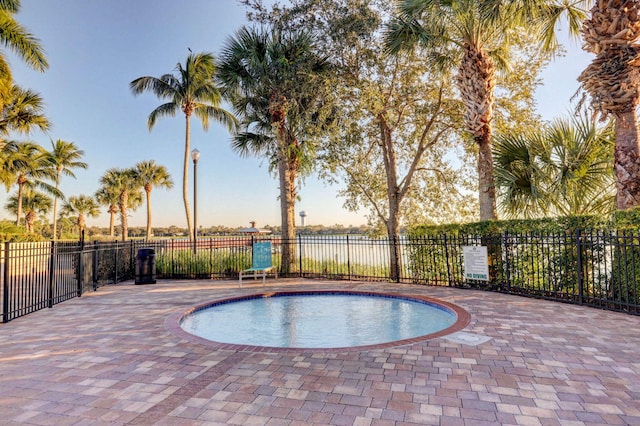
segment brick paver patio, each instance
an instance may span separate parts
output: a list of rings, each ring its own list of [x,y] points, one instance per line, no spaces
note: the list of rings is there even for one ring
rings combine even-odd
[[[130,282],[101,288],[97,291],[0,326],[0,424],[74,425],[87,424],[192,425],[234,424],[239,425],[399,425],[422,424],[459,425],[507,424],[520,425],[640,425],[640,317],[553,302],[478,291],[395,284],[294,280],[269,280],[267,291],[299,289],[311,290],[342,289],[390,292],[435,297],[461,306],[471,314],[471,322],[462,332],[491,339],[481,344],[463,344],[446,336],[405,346],[369,350],[264,352],[221,349],[182,338],[170,330],[168,319],[194,305],[213,300],[264,291],[260,283],[249,282],[240,289],[232,281],[162,281],[154,285],[137,286]]]

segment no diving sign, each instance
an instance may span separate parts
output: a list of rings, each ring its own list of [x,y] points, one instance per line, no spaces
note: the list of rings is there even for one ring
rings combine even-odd
[[[464,271],[465,279],[489,281],[487,246],[463,246]]]

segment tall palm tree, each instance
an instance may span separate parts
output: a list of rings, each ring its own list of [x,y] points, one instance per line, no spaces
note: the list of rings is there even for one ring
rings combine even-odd
[[[118,193],[118,210],[120,214],[122,233],[121,237],[122,241],[126,241],[128,237],[128,218],[127,216],[129,208],[136,209],[131,206],[131,201],[137,199],[141,199],[141,195],[140,191],[141,187],[140,183],[137,178],[137,174],[134,169],[124,169],[112,168],[107,170],[100,180],[100,184]]]
[[[151,223],[152,219],[151,208],[151,192],[154,187],[163,187],[169,189],[173,187],[173,182],[170,175],[165,166],[156,164],[154,160],[140,162],[134,167],[137,174],[137,179],[143,187],[146,195],[147,219],[146,236],[147,240],[151,240]]]
[[[23,194],[20,206],[24,209],[25,221],[25,226],[28,234],[34,234],[34,224],[37,217],[38,213],[45,214],[51,209],[52,201],[50,197],[40,192],[29,189],[26,189]],[[5,208],[12,213],[17,214],[19,203],[17,194],[10,196],[6,204]]]
[[[232,114],[221,107],[222,97],[219,89],[214,80],[216,69],[215,61],[213,55],[209,53],[189,53],[184,66],[179,62],[176,67],[177,75],[171,74],[166,74],[159,77],[146,76],[138,78],[130,83],[130,88],[135,96],[145,92],[150,92],[156,95],[159,99],[168,101],[152,111],[148,118],[148,127],[150,132],[159,117],[174,117],[178,111],[183,111],[185,118],[185,138],[183,162],[183,199],[189,233],[192,239],[194,235],[188,197],[188,175],[190,150],[190,120],[192,115],[199,119],[204,130],[208,130],[210,118],[226,126],[230,131],[236,128],[236,119]]]
[[[6,143],[2,146],[2,150],[0,158],[2,163],[2,170],[0,173],[0,177],[8,191],[13,185],[18,185],[17,198],[16,225],[19,225],[20,217],[22,213],[22,199],[25,188],[31,188],[38,187],[51,194],[61,196],[60,192],[54,187],[45,182],[46,179],[52,179],[54,175],[51,170],[47,165],[46,151],[40,146],[31,142],[16,142],[12,141]]]
[[[605,0],[597,0],[591,11],[591,17],[584,21],[582,29],[585,50],[593,53],[597,56],[578,78],[582,87],[591,97],[591,106],[604,117],[611,116],[615,119],[615,146],[616,202],[618,210],[640,206],[640,130],[638,124],[637,108],[640,101],[640,47],[637,43],[640,39],[640,3],[636,1]]]
[[[235,112],[241,117],[241,130],[234,135],[233,148],[242,155],[266,155],[278,171],[280,187],[281,221],[282,237],[289,241],[295,239],[295,217],[294,210],[297,193],[297,181],[302,171],[309,167],[314,148],[309,135],[322,100],[322,81],[320,76],[329,70],[328,61],[316,53],[312,37],[309,33],[301,32],[286,33],[274,30],[269,31],[243,27],[226,43],[221,56],[218,77],[234,107]],[[295,256],[293,243],[283,247],[281,268],[283,273],[288,273]]]
[[[47,69],[48,65],[43,48],[40,46],[40,42],[22,26],[15,20],[14,15],[19,12],[21,5],[20,0],[2,0],[0,3],[0,44],[7,48],[20,57],[28,66],[41,72]],[[0,52],[0,108],[3,107],[5,100],[9,95],[11,88],[12,78],[10,69],[5,52]]]
[[[390,25],[386,37],[387,49],[395,55],[406,49],[412,50],[418,46],[423,48],[435,67],[446,67],[457,66],[456,82],[465,110],[464,118],[467,131],[472,137],[478,151],[477,163],[480,210],[480,220],[497,219],[494,173],[491,153],[492,149],[494,94],[498,69],[508,69],[508,56],[518,30],[539,33],[544,48],[551,49],[556,47],[553,31],[555,24],[565,7],[557,6],[550,1],[528,0],[509,2],[496,1],[456,0],[443,2],[438,0],[400,0],[397,17]],[[565,6],[569,9],[570,29],[576,30],[575,20],[580,18],[578,11],[570,6]]]
[[[498,135],[494,147],[494,155],[496,171],[496,182],[501,202],[501,210],[511,217],[540,217],[550,215],[610,214],[614,207],[613,199],[614,177],[612,166],[613,160],[614,133],[612,123],[605,126],[597,126],[593,119],[583,114],[570,118],[559,118],[540,131],[527,133]]]
[[[16,85],[11,85],[7,94],[2,100],[2,108],[0,108],[0,137],[4,137],[8,136],[10,132],[18,132],[28,134],[36,127],[45,132],[50,128],[50,123],[44,113],[44,102],[40,94],[31,90],[22,88]]]
[[[83,234],[86,224],[86,217],[99,217],[99,204],[92,197],[85,195],[79,195],[77,196],[71,196],[63,205],[60,213],[62,217],[75,217],[79,233],[79,240],[83,240]]]
[[[100,205],[107,206],[107,210],[109,214],[110,218],[109,225],[109,233],[110,237],[114,237],[115,221],[115,216],[118,211],[119,192],[114,188],[103,184],[98,190],[95,195],[96,200]]]
[[[72,169],[76,168],[85,169],[88,167],[87,163],[80,161],[85,153],[77,147],[73,142],[69,142],[58,139],[56,142],[51,141],[52,148],[47,155],[47,160],[55,173],[54,177],[55,187],[58,191],[62,174],[75,178]],[[54,197],[53,212],[53,240],[57,241],[57,215],[58,197]]]

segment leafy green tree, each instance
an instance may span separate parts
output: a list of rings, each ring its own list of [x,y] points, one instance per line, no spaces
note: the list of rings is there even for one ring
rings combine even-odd
[[[134,210],[140,205],[142,199],[140,182],[137,178],[137,174],[134,169],[126,169],[112,168],[107,170],[100,180],[101,186],[118,194],[118,210],[120,214],[120,219],[122,231],[121,237],[122,241],[126,241],[128,237],[128,219],[127,215],[129,209]]]
[[[548,1],[520,1],[514,2],[459,0],[448,2],[429,0],[400,0],[394,21],[388,27],[386,38],[386,48],[395,54],[421,47],[427,59],[435,69],[450,69],[457,65],[456,85],[465,108],[464,120],[466,129],[475,142],[478,158],[477,162],[480,220],[497,219],[494,171],[491,153],[495,99],[496,75],[499,70],[508,70],[510,52],[520,32],[526,32],[538,35],[542,46],[548,51],[556,47],[553,30],[555,25],[565,8]],[[569,7],[569,17],[573,18],[580,13]],[[569,27],[575,30],[576,26],[574,19]]]
[[[40,45],[40,41],[31,34],[21,25],[16,21],[15,16],[19,11],[21,7],[21,0],[2,0],[0,3],[0,42],[3,46],[19,56],[27,65],[34,69],[42,72],[48,68],[48,65],[43,48]],[[5,101],[10,95],[12,84],[12,80],[11,71],[6,56],[6,52],[0,52],[0,109],[3,108]]]
[[[612,122],[605,126],[597,126],[593,119],[583,113],[578,116],[557,119],[541,130],[516,133],[498,134],[494,148],[496,178],[501,210],[512,218],[532,218],[553,215],[609,214],[615,208],[614,199],[613,148],[615,142]]]
[[[47,155],[47,160],[54,173],[55,187],[58,191],[62,175],[69,176],[75,178],[75,174],[71,170],[75,168],[85,169],[88,167],[87,163],[80,161],[85,153],[77,147],[73,142],[69,142],[58,139],[56,142],[51,141],[52,148]],[[54,197],[53,212],[53,240],[57,241],[57,215],[58,197]]]
[[[61,196],[60,192],[54,187],[45,182],[48,179],[52,179],[54,176],[51,169],[47,165],[46,151],[39,145],[29,142],[18,142],[12,141],[4,143],[0,152],[0,159],[2,162],[2,169],[0,172],[0,177],[8,192],[13,185],[18,185],[17,198],[16,225],[19,225],[19,221],[22,214],[22,199],[25,188],[31,189],[38,187],[50,194]]]
[[[18,215],[18,209],[24,209],[25,221],[25,227],[28,234],[34,234],[34,224],[39,213],[45,214],[48,213],[52,205],[52,201],[50,197],[40,192],[28,188],[23,192],[21,200],[19,200],[18,195],[12,195],[8,200],[5,207],[11,213]]]
[[[16,85],[11,85],[8,92],[2,99],[2,107],[0,110],[0,137],[5,138],[12,132],[16,132],[28,134],[35,128],[46,131],[50,128],[50,123],[44,113],[44,102],[40,94],[31,90],[24,89]]]
[[[583,24],[582,33],[584,42],[583,48],[597,56],[578,78],[582,87],[591,96],[591,106],[604,117],[611,116],[615,122],[615,143],[616,202],[617,208],[622,210],[640,206],[640,130],[638,124],[637,108],[640,101],[640,77],[639,60],[640,48],[638,44],[640,37],[640,3],[617,0],[606,1],[598,0],[590,11],[591,15]]]
[[[308,173],[315,148],[313,133],[324,121],[321,105],[326,92],[322,76],[328,71],[328,61],[317,53],[311,34],[304,32],[284,32],[274,28],[259,29],[243,27],[227,41],[222,51],[218,74],[218,78],[241,121],[241,130],[234,135],[233,148],[242,155],[254,154],[268,156],[273,167],[277,167],[280,186],[282,237],[289,241],[295,239],[295,202],[297,195],[297,181],[303,173]],[[295,259],[295,245],[287,244],[283,248],[281,269],[284,274],[289,272]]]
[[[235,129],[237,122],[233,115],[221,107],[222,97],[219,89],[214,80],[216,66],[213,55],[207,53],[190,54],[187,58],[184,66],[178,62],[176,67],[177,75],[171,74],[165,74],[158,78],[150,76],[140,77],[130,83],[130,88],[135,96],[145,92],[151,92],[159,98],[168,101],[159,106],[151,112],[148,118],[148,127],[150,132],[159,117],[174,117],[178,111],[183,111],[186,121],[186,125],[183,164],[183,197],[188,229],[192,239],[194,235],[188,197],[188,176],[190,149],[190,120],[192,115],[199,119],[204,130],[208,130],[210,118],[226,126],[230,131]]]
[[[71,218],[65,217],[58,217],[58,230],[61,239],[71,239],[76,232],[75,228],[77,224]]]
[[[347,186],[338,193],[345,198],[345,207],[354,211],[364,207],[370,209],[369,222],[386,233],[391,241],[399,237],[401,227],[411,224],[449,222],[472,219],[477,215],[476,203],[470,195],[472,178],[468,152],[455,148],[461,138],[459,119],[462,114],[460,102],[456,101],[451,76],[430,68],[430,62],[413,51],[393,57],[386,56],[383,46],[383,30],[389,21],[388,2],[355,0],[293,0],[290,7],[277,6],[267,7],[259,0],[245,0],[244,4],[251,8],[250,19],[292,30],[313,27],[315,40],[334,65],[335,78],[331,86],[339,101],[332,105],[335,117],[340,117],[328,133],[320,151],[322,177],[329,182],[344,182]],[[502,81],[496,101],[498,110],[498,126],[516,129],[525,126],[537,127],[533,96],[538,73],[548,58],[534,49],[529,49],[526,34],[517,38],[519,53],[512,62],[516,76]],[[391,245],[389,267],[393,277],[401,267],[399,252]]]
[[[147,216],[146,239],[150,241],[152,234],[151,224],[152,220],[151,207],[151,192],[154,187],[163,187],[169,189],[173,187],[173,182],[170,175],[165,166],[157,164],[153,160],[139,162],[135,167],[135,170],[137,174],[137,179],[143,187],[146,196]]]
[[[303,0],[293,2],[291,9],[281,9],[270,18],[283,19],[277,25],[288,25],[295,28],[313,25],[322,50],[333,62],[334,79],[331,85],[339,101],[333,106],[337,120],[321,149],[321,175],[328,181],[344,180],[346,188],[339,193],[347,199],[345,205],[352,211],[364,206],[371,210],[370,221],[381,225],[391,242],[399,238],[402,221],[409,218],[411,211],[426,211],[431,220],[456,203],[433,203],[441,207],[429,208],[428,200],[416,207],[420,192],[433,201],[426,193],[435,194],[443,187],[449,189],[452,198],[460,198],[452,165],[447,163],[446,154],[451,148],[459,109],[446,78],[429,73],[423,62],[413,55],[395,58],[384,55],[380,33],[384,27],[386,2],[357,0],[334,0],[327,2]],[[398,278],[402,265],[398,246],[390,245],[390,276]]]
[[[77,196],[72,196],[68,198],[63,205],[60,213],[62,217],[74,217],[78,228],[79,235],[79,240],[83,240],[84,236],[83,235],[86,225],[86,217],[99,217],[99,205],[91,196],[83,195],[79,195]]]

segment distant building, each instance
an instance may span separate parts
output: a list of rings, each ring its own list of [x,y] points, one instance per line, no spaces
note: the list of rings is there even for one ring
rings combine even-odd
[[[271,233],[271,231],[266,229],[261,229],[256,227],[256,223],[255,221],[251,221],[250,223],[251,227],[247,228],[243,228],[238,231],[238,232],[246,234],[267,234]]]

